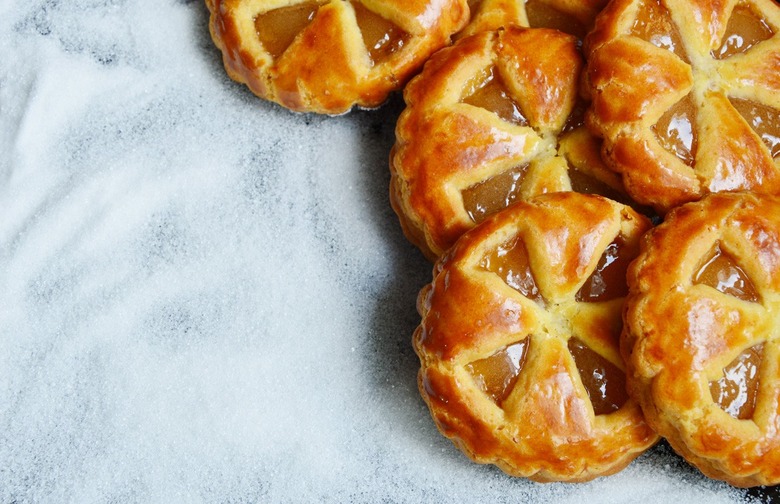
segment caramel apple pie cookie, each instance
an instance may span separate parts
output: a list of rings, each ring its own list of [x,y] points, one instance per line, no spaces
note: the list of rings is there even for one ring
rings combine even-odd
[[[244,83],[257,95],[293,110],[333,114],[345,113],[355,105],[370,108],[380,105],[391,91],[399,89],[433,52],[449,43],[451,35],[463,27],[469,18],[467,0],[205,0],[210,12],[210,31],[215,44],[221,49],[226,70],[232,79]]]
[[[554,28],[582,39],[591,27],[596,16],[609,0],[469,0],[472,19],[468,25],[458,36],[468,36],[479,32],[495,30],[502,27],[515,26],[538,28]]]
[[[718,193],[672,210],[663,224],[653,230],[644,241],[640,255],[629,270],[625,322],[621,347],[626,363],[630,394],[640,402],[649,423],[668,440],[671,446],[704,473],[737,486],[772,485],[780,483],[780,275],[780,198],[749,193]]]
[[[662,213],[682,203],[699,199],[705,194],[722,191],[749,190],[769,194],[780,194],[780,4],[771,0],[614,0],[602,11],[585,43],[585,53],[588,60],[587,87],[593,101],[588,123],[594,132],[604,138],[604,156],[609,166],[622,175],[626,189],[635,200],[653,206]]]
[[[391,177],[390,198],[407,237],[433,260],[451,246],[462,233],[491,214],[518,200],[548,192],[563,191],[594,192],[627,202],[619,177],[602,164],[598,142],[582,125],[585,104],[578,97],[579,81],[584,64],[575,37],[555,30],[511,27],[465,38],[435,54],[421,73],[408,84],[403,94],[407,105],[396,126],[396,141],[390,160]]]
[[[640,236],[651,227],[649,220],[628,207],[600,196],[563,192],[540,196],[505,209],[467,233],[436,264],[432,283],[421,291],[417,304],[423,320],[413,336],[413,345],[420,359],[419,388],[439,429],[474,461],[495,464],[508,473],[541,481],[584,481],[619,471],[658,439],[645,422],[638,404],[626,395],[624,365],[618,352],[622,310],[626,289],[625,269],[638,252]]]

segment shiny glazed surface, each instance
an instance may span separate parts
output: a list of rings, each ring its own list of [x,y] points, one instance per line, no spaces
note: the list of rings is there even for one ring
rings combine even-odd
[[[521,165],[500,174],[493,176],[486,180],[463,190],[462,194],[464,207],[471,219],[476,223],[480,223],[488,216],[508,206],[520,198],[520,191],[523,178],[528,170],[528,165]]]
[[[694,166],[697,143],[696,122],[696,109],[691,99],[691,94],[687,96],[666,111],[653,128],[661,145],[689,166]]]
[[[717,403],[728,413],[736,419],[749,419],[753,418],[759,384],[758,373],[763,355],[763,344],[759,344],[744,351],[733,361],[723,369],[723,377],[715,381],[711,381],[709,385],[713,400]]]
[[[489,357],[472,362],[465,367],[472,375],[479,386],[494,402],[500,405],[512,390],[525,363],[528,350],[531,342],[530,337],[510,345],[498,351]]]
[[[495,273],[508,285],[516,290],[525,297],[539,303],[544,303],[531,270],[528,253],[524,244],[518,237],[498,247],[493,251],[483,257],[479,265],[487,271]]]
[[[568,340],[568,348],[574,359],[580,376],[596,415],[608,414],[618,410],[628,399],[626,384],[625,373],[611,362],[592,350],[575,336]]]
[[[265,49],[270,53],[273,58],[279,58],[293,41],[296,36],[312,21],[320,5],[316,2],[306,2],[276,9],[260,14],[255,18],[255,26],[258,38]]]
[[[372,12],[361,4],[356,2],[351,2],[353,7],[358,25],[360,29],[363,40],[371,59],[375,64],[381,62],[402,49],[409,39],[409,35],[391,22]]]
[[[755,302],[759,301],[759,296],[751,280],[740,266],[727,254],[723,252],[717,243],[710,252],[699,270],[694,273],[693,284],[705,284],[721,292],[746,301]]]

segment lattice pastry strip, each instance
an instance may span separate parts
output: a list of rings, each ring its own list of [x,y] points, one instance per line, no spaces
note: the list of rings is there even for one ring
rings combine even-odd
[[[627,201],[619,179],[603,165],[597,154],[597,142],[582,125],[585,104],[578,100],[579,79],[583,63],[574,37],[553,30],[512,28],[465,38],[433,56],[422,73],[406,87],[404,94],[407,105],[396,126],[396,142],[391,155],[391,200],[408,237],[432,259],[451,246],[459,236],[489,215],[517,201],[542,193],[572,190],[600,193]]]
[[[730,0],[723,2],[712,0],[615,0],[601,15],[584,43],[588,60],[587,83],[593,102],[587,122],[594,132],[605,139],[603,153],[608,165],[623,177],[628,192],[638,201],[652,205],[661,212],[710,192],[746,189],[772,194],[780,192],[780,6],[770,0]]]
[[[569,192],[539,196],[499,212],[462,237],[435,266],[433,282],[421,291],[418,305],[423,320],[414,337],[414,347],[421,360],[420,389],[440,430],[476,461],[494,463],[509,473],[539,480],[582,481],[619,470],[657,439],[644,423],[637,405],[626,396],[624,367],[618,348],[625,283],[625,269],[638,251],[640,236],[651,226],[648,220],[627,207],[601,197]]]
[[[780,288],[780,199],[747,193],[718,193],[673,210],[662,225],[655,229],[643,243],[643,250],[628,274],[629,288],[621,347],[627,364],[629,393],[640,402],[650,423],[679,452],[708,475],[741,486],[780,483],[780,436],[777,431],[780,376],[778,371]]]
[[[352,106],[375,107],[382,103],[390,92],[401,87],[434,51],[448,44],[450,36],[464,25],[468,17],[468,8],[465,0],[450,0],[434,3],[428,0],[303,0],[208,0],[207,5],[211,11],[210,30],[215,43],[222,50],[225,66],[231,78],[247,84],[255,94],[297,111],[311,111],[332,114],[347,112]]]

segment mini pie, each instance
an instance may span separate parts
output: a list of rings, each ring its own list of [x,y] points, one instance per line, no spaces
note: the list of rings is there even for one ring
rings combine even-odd
[[[638,404],[626,395],[624,370],[618,348],[627,263],[638,254],[640,236],[651,227],[648,219],[625,206],[600,196],[563,192],[539,196],[501,211],[467,233],[435,265],[433,281],[420,292],[417,305],[423,319],[412,340],[422,365],[418,377],[420,391],[439,429],[474,461],[495,464],[509,474],[539,481],[584,481],[619,471],[658,439],[645,422]]]
[[[469,13],[465,0],[205,0],[210,12],[211,37],[222,52],[225,68],[232,79],[244,83],[258,96],[278,103],[292,110],[334,114],[347,113],[354,105],[371,109],[384,102],[389,93],[400,88],[434,51],[450,43],[450,36],[467,24]]]
[[[502,27],[515,26],[538,28],[554,28],[582,39],[591,27],[596,16],[609,0],[469,0],[472,18],[467,27],[457,37],[472,35],[479,32],[495,30]]]
[[[592,107],[587,119],[592,130],[604,139],[604,156],[609,166],[622,175],[627,190],[635,200],[655,207],[660,213],[713,192],[747,190],[770,194],[780,194],[780,4],[769,0],[616,0],[605,7],[585,42],[585,53],[588,63],[586,87],[592,98]]]
[[[594,192],[627,202],[619,177],[601,163],[598,141],[581,124],[586,104],[578,100],[579,79],[584,65],[575,37],[555,30],[512,27],[465,38],[435,54],[426,65],[422,73],[407,85],[403,95],[407,105],[396,126],[396,143],[391,154],[391,202],[409,239],[433,260],[451,246],[460,235],[490,214],[517,200],[547,192],[573,190],[581,192]]]
[[[772,485],[780,483],[780,268],[780,199],[773,196],[761,196],[750,193],[717,193],[670,211],[665,222],[653,230],[643,243],[641,253],[629,270],[625,320],[621,346],[627,369],[629,394],[640,402],[649,423],[668,440],[672,447],[705,474],[737,486]]]

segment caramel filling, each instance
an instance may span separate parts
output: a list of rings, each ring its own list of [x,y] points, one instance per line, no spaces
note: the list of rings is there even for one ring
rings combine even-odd
[[[711,251],[693,278],[693,283],[707,285],[721,292],[745,301],[756,302],[760,299],[752,282],[745,272],[740,268],[732,258],[721,250],[717,243]]]
[[[512,391],[525,362],[528,350],[529,337],[516,343],[506,346],[489,357],[475,361],[467,365],[466,368],[482,391],[486,393],[495,403],[500,405]]]
[[[257,35],[262,45],[271,55],[275,59],[282,55],[287,48],[291,45],[295,38],[313,19],[320,5],[314,2],[308,2],[286,7],[279,8],[258,15],[255,19],[255,27]]]
[[[482,0],[467,0],[467,2],[472,18],[481,5],[482,4]]]
[[[594,271],[576,294],[576,301],[581,302],[595,302],[606,301],[626,296],[628,290],[626,275],[628,266],[633,258],[624,253],[625,240],[622,235],[618,235],[615,239],[604,251]]]
[[[561,134],[567,133],[584,125],[585,123],[585,117],[587,108],[587,104],[581,100],[577,100],[562,129]]]
[[[730,101],[735,108],[751,126],[761,138],[768,147],[773,158],[780,156],[780,110],[775,109],[749,100],[737,99],[732,98]]]
[[[738,5],[733,11],[728,23],[721,46],[711,54],[717,59],[724,59],[736,54],[745,52],[752,47],[762,41],[771,38],[774,34],[771,28],[765,21],[755,14],[746,6]]]
[[[694,164],[697,145],[696,122],[696,109],[689,94],[668,110],[664,114],[653,127],[656,136],[661,146],[676,156],[690,167]]]
[[[575,361],[580,377],[588,395],[596,415],[601,415],[611,413],[619,409],[628,399],[626,388],[625,374],[615,365],[589,348],[579,339],[573,337],[568,340],[568,348]]]
[[[525,6],[530,28],[552,28],[573,35],[581,39],[587,34],[587,27],[576,18],[569,14],[554,8],[544,1],[538,0],[528,0]]]
[[[476,223],[480,223],[488,216],[508,206],[519,199],[522,180],[529,165],[521,165],[476,184],[462,191],[464,207],[470,218]]]
[[[368,51],[370,57],[373,63],[379,63],[388,58],[395,53],[402,49],[409,39],[409,35],[394,24],[366,8],[361,3],[353,2],[352,5],[354,9],[358,26],[361,31],[364,43]]]
[[[713,399],[725,412],[738,419],[751,419],[754,413],[759,383],[758,373],[763,355],[763,344],[759,344],[744,351],[733,361],[723,369],[723,376],[719,380],[710,382],[709,387]]]
[[[684,61],[689,62],[687,55],[684,49],[681,36],[677,27],[673,22],[667,9],[661,5],[660,0],[645,0],[643,7],[639,8],[637,17],[633,24],[631,34],[644,40],[660,48],[666,49],[674,53]]]
[[[626,195],[594,177],[573,168],[569,168],[568,175],[570,180],[572,191],[585,194],[595,194],[603,196],[618,202],[626,204],[630,203]]]
[[[476,82],[467,90],[466,97],[461,102],[485,109],[494,113],[506,121],[524,126],[528,125],[528,121],[521,111],[516,102],[510,97],[504,84],[495,67],[492,67]]]
[[[485,270],[495,273],[510,286],[532,301],[543,303],[543,299],[537,285],[530,267],[530,263],[527,251],[524,244],[517,236],[482,258],[480,266]]]

